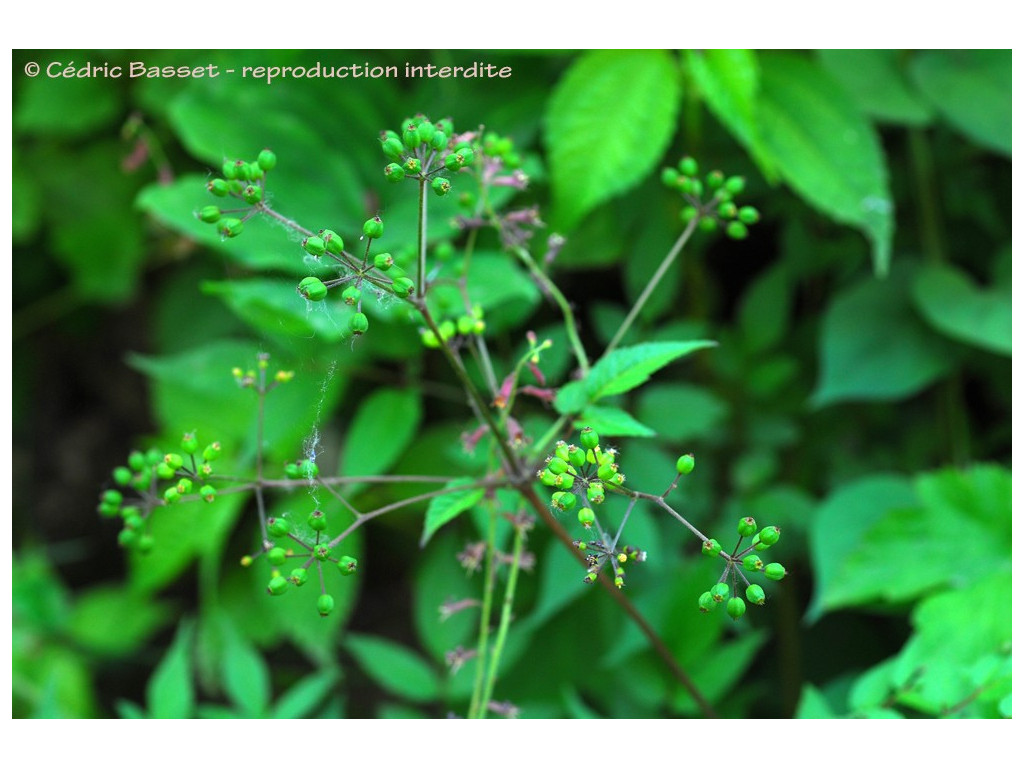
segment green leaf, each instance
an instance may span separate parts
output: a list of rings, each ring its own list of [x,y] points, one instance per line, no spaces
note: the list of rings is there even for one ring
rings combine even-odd
[[[835,719],[837,715],[823,694],[813,685],[805,682],[801,695],[795,717],[799,719]]]
[[[190,717],[193,713],[195,702],[195,695],[193,686],[191,657],[194,628],[192,622],[184,622],[180,626],[173,642],[148,681],[146,695],[148,710],[151,717],[161,719],[181,719]]]
[[[333,299],[312,303],[296,292],[297,282],[267,278],[249,278],[251,279],[204,283],[201,288],[205,294],[219,296],[237,314],[259,332],[299,338],[317,337],[327,344],[339,342],[348,336],[346,320],[349,312],[340,301]]]
[[[950,265],[930,265],[919,272],[912,285],[912,295],[915,306],[930,325],[952,338],[995,353],[1010,356],[1012,349],[1012,298],[1010,288],[985,290],[978,288],[964,272]]]
[[[992,653],[1005,652],[1010,646],[1012,631],[1012,602],[1011,573],[1008,566],[996,569],[967,588],[944,592],[925,599],[916,607],[911,616],[915,632],[899,654],[894,677],[899,681],[913,684],[911,692],[899,699],[926,710],[938,713],[968,699],[977,686],[971,675],[977,662]]]
[[[674,445],[711,436],[723,423],[728,414],[728,405],[705,388],[681,383],[657,384],[645,387],[639,395],[637,413],[643,422],[657,425],[658,436]]]
[[[924,126],[931,122],[933,112],[930,106],[913,87],[904,73],[901,60],[906,58],[905,52],[897,50],[863,49],[832,49],[818,51],[817,55],[824,68],[847,90],[865,114],[878,121],[913,126]]]
[[[13,112],[13,126],[15,131],[45,136],[66,138],[83,136],[102,128],[114,131],[121,111],[120,95],[123,91],[104,77],[51,77],[44,73],[36,78],[21,78],[19,93]],[[48,61],[60,62],[79,71],[89,63],[72,53],[47,51]]]
[[[440,690],[438,676],[433,667],[410,649],[385,638],[359,634],[349,634],[346,639],[344,645],[365,673],[388,692],[418,702],[428,702],[437,699]]]
[[[472,477],[461,477],[453,480],[446,484],[445,489],[452,492],[431,499],[426,514],[424,529],[420,542],[421,547],[425,546],[433,534],[444,525],[457,517],[463,512],[472,507],[482,499],[484,494],[484,488],[470,487],[460,490],[464,486],[472,485],[475,481]]]
[[[1012,51],[1007,50],[966,50],[932,51],[917,53],[910,66],[911,76],[921,91],[953,126],[973,141],[1010,157],[1012,148]]]
[[[913,506],[917,500],[910,481],[901,475],[881,474],[860,478],[836,489],[819,507],[811,525],[809,547],[815,578],[815,590],[808,612],[808,619],[815,620],[832,606],[832,592],[843,589],[841,573],[845,560],[860,547],[867,532],[873,524],[884,517],[890,509]]]
[[[270,716],[276,719],[297,719],[310,717],[318,705],[327,695],[338,679],[339,675],[334,669],[322,669],[310,674],[293,684],[273,705]]]
[[[652,342],[614,350],[597,362],[584,381],[589,401],[594,402],[603,398],[628,392],[646,382],[652,374],[678,359],[699,350],[716,346],[716,342],[703,340],[681,342]]]
[[[420,392],[414,388],[400,389],[382,388],[376,390],[361,402],[349,426],[341,463],[341,473],[350,476],[373,475],[387,471],[409,446],[415,437],[422,415]],[[356,491],[349,489],[352,496]]]
[[[918,597],[932,590],[957,584],[969,584],[995,570],[1009,569],[1011,530],[1011,482],[1009,472],[1001,467],[981,465],[966,471],[946,470],[921,476],[914,485],[918,504],[914,506],[892,506],[866,530],[855,547],[839,562],[835,580],[822,598],[829,608],[883,601],[898,603]],[[912,551],[913,563],[908,568],[907,557]]]
[[[951,362],[947,346],[929,331],[917,317],[910,303],[909,290],[910,272],[900,269],[885,280],[868,278],[835,296],[826,313],[819,342],[821,363],[818,383],[811,399],[812,407],[820,407],[842,401],[898,400],[917,393],[949,371]]]
[[[585,408],[582,414],[574,422],[574,428],[579,429],[589,426],[596,430],[601,437],[652,437],[657,434],[654,430],[641,423],[628,413],[618,408],[603,406],[592,405]]]
[[[473,583],[467,579],[466,572],[457,561],[456,556],[463,544],[456,536],[442,535],[433,540],[432,544],[423,554],[412,583],[414,597],[413,614],[417,635],[421,644],[435,660],[443,661],[445,653],[459,645],[467,647],[473,642],[474,633],[479,629],[480,605],[471,606],[445,617],[441,612],[441,606],[447,601],[474,600],[479,601],[479,593],[473,590]]]
[[[224,687],[229,699],[240,711],[252,717],[262,717],[269,702],[271,693],[269,668],[263,658],[251,643],[245,640],[229,622],[225,621],[223,634],[224,642],[221,667]]]
[[[673,135],[680,96],[680,85],[677,63],[669,53],[655,50],[591,51],[579,57],[556,85],[545,114],[545,143],[549,153],[556,214],[555,218],[563,229],[570,229],[598,205],[632,188],[653,169],[664,153]]]
[[[875,272],[882,276],[888,271],[894,225],[893,206],[888,184],[888,175],[881,143],[873,127],[839,85],[828,74],[808,60],[792,54],[766,54],[761,57],[762,75],[758,111],[763,129],[764,142],[784,180],[811,205],[840,222],[859,228],[870,239]]]
[[[749,153],[769,179],[773,179],[777,174],[772,155],[766,151],[760,132],[757,97],[760,85],[760,70],[756,51],[742,49],[697,50],[686,51],[686,62],[708,108],[735,138]]]
[[[743,336],[744,345],[750,352],[760,352],[771,348],[780,342],[785,336],[788,328],[791,309],[791,288],[787,270],[784,265],[780,264],[760,274],[743,296],[739,312],[739,326]]]
[[[169,620],[171,613],[168,607],[150,596],[132,591],[116,585],[103,585],[84,592],[76,602],[70,620],[70,631],[76,642],[89,649],[102,654],[117,655],[127,655],[138,648],[153,632]]]

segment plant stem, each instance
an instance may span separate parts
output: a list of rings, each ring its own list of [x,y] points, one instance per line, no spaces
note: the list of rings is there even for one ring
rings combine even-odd
[[[486,661],[488,657],[488,644],[490,628],[491,608],[494,590],[495,572],[495,550],[497,509],[492,505],[489,517],[485,571],[485,580],[480,619],[476,670],[472,695],[468,715],[469,719],[482,718],[486,709],[486,699],[484,698]]]
[[[427,238],[427,212],[426,179],[422,177],[419,181],[418,220],[417,268],[416,297],[422,300],[425,295],[426,289],[426,260]]]
[[[695,230],[700,217],[693,217],[670,250],[666,255],[638,298],[625,319],[603,353],[602,358],[614,350],[630,328],[644,306]]]
[[[512,561],[510,568],[503,601],[501,619],[489,660],[489,664],[483,697],[479,703],[479,713],[482,718],[485,714],[492,695],[495,681],[497,677],[498,667],[511,621],[513,603],[525,535],[524,525],[516,525]]]

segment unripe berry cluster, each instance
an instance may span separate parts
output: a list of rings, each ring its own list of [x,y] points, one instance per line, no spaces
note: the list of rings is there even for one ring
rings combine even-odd
[[[226,238],[235,237],[242,233],[244,222],[257,212],[257,208],[264,199],[266,173],[275,167],[277,160],[276,156],[270,149],[263,149],[254,161],[246,161],[241,159],[225,161],[222,167],[222,176],[213,178],[207,183],[207,190],[216,197],[236,199],[247,204],[248,208],[223,209],[217,205],[206,205],[195,214],[201,221],[216,225],[219,233]]]
[[[121,546],[145,554],[153,549],[154,541],[150,531],[151,515],[155,507],[175,504],[193,495],[210,503],[216,499],[217,491],[211,480],[213,473],[212,462],[221,454],[220,442],[212,442],[199,451],[199,442],[193,431],[183,434],[180,444],[180,452],[163,452],[156,448],[145,451],[133,451],[128,455],[126,465],[116,467],[112,473],[113,481],[123,489],[134,492],[134,496],[126,499],[122,490],[106,489],[101,495],[97,510],[104,517],[120,517],[124,524],[117,538]]]
[[[452,121],[446,118],[435,123],[423,114],[419,114],[402,122],[400,131],[386,130],[380,136],[382,152],[389,161],[384,170],[385,178],[395,183],[408,179],[429,183],[436,196],[445,197],[451,190],[451,181],[441,173],[457,174],[462,168],[473,165],[475,154],[469,141],[455,141]]]
[[[551,507],[561,511],[571,511],[578,507],[577,518],[586,529],[590,529],[597,521],[593,507],[604,503],[606,486],[619,487],[626,481],[615,460],[617,451],[610,448],[602,450],[597,432],[586,426],[580,433],[580,446],[559,441],[556,445],[554,454],[546,459],[545,465],[538,473],[538,477],[543,484],[556,489],[551,496]]]
[[[752,206],[737,206],[734,198],[742,193],[745,187],[745,179],[740,176],[727,177],[719,170],[710,171],[701,179],[697,160],[687,156],[680,161],[677,167],[667,167],[663,169],[661,178],[665,185],[680,192],[686,202],[680,216],[687,223],[698,218],[698,227],[705,231],[713,231],[722,226],[727,236],[734,239],[745,239],[748,234],[748,227],[760,220],[760,212]]]
[[[342,576],[348,577],[356,573],[358,566],[357,558],[347,555],[335,556],[332,550],[339,541],[331,541],[326,533],[327,521],[322,509],[314,509],[306,517],[306,526],[312,534],[299,535],[292,520],[284,517],[272,517],[266,520],[262,549],[254,556],[243,557],[241,563],[247,568],[260,556],[265,556],[272,568],[265,592],[272,596],[280,596],[293,587],[302,587],[309,579],[309,570],[315,567],[321,590],[317,600],[317,611],[322,616],[328,616],[334,608],[334,598],[326,592],[324,573],[329,564],[333,564]],[[285,566],[290,560],[295,566],[284,575]],[[306,476],[311,478],[317,476],[313,473]]]
[[[765,563],[759,554],[779,542],[780,530],[778,526],[767,526],[759,529],[754,517],[743,517],[737,524],[739,539],[732,553],[727,554],[716,539],[707,539],[703,542],[702,551],[707,557],[722,558],[726,561],[725,568],[717,583],[698,598],[698,608],[703,613],[708,613],[716,609],[720,603],[725,602],[727,612],[734,620],[739,618],[746,612],[746,601],[761,606],[767,601],[764,589],[748,580],[746,573],[762,573],[770,580],[778,581],[786,576],[786,569],[778,562]],[[743,545],[746,538],[750,538],[749,544]]]
[[[469,313],[446,319],[437,324],[437,333],[428,327],[420,331],[422,343],[428,348],[436,348],[453,341],[460,337],[478,336],[484,334],[486,327],[482,306],[476,305]]]

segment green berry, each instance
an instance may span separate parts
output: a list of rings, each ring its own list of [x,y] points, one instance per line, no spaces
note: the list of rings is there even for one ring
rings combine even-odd
[[[725,180],[724,185],[724,189],[732,195],[740,194],[745,189],[745,179],[741,176],[732,176]]]
[[[216,223],[221,217],[222,213],[220,207],[213,205],[208,205],[200,209],[198,213],[198,218],[202,221],[208,223]]]
[[[354,335],[363,335],[368,329],[368,320],[365,314],[360,312],[356,312],[349,318],[349,328]]]
[[[582,507],[579,511],[577,516],[579,521],[585,528],[589,529],[594,524],[596,517],[593,509],[586,507]]]
[[[141,451],[134,451],[129,454],[127,461],[129,468],[137,473],[147,466],[146,457]]]
[[[407,298],[413,291],[415,286],[412,280],[406,277],[399,277],[394,280],[392,284],[392,289],[396,296],[400,298]]]
[[[321,561],[325,561],[329,559],[331,552],[331,548],[325,544],[321,544],[314,547],[313,553],[316,558]]]
[[[270,595],[279,596],[283,594],[287,589],[289,583],[287,579],[280,575],[273,576],[267,585],[267,591]]]
[[[180,446],[183,452],[189,454],[194,454],[198,449],[198,441],[194,433],[189,432],[183,434],[181,439]]]
[[[721,203],[718,208],[718,216],[723,219],[731,219],[736,217],[738,212],[736,205],[730,201]]]
[[[746,588],[746,597],[748,601],[756,605],[764,605],[766,597],[763,589],[760,585],[752,584]]]
[[[228,238],[238,237],[243,229],[243,222],[237,218],[225,218],[220,221],[218,225],[218,233],[222,236]]]
[[[129,528],[123,528],[118,535],[118,544],[123,548],[130,548],[136,544],[139,537],[139,535],[136,531]]]
[[[698,606],[701,613],[709,613],[717,608],[718,603],[714,600],[711,592],[705,592],[699,596]]]
[[[718,189],[724,182],[724,174],[719,170],[713,170],[707,174],[705,179],[707,186],[710,190]]]
[[[711,588],[710,593],[716,603],[724,602],[730,595],[730,588],[725,582],[718,582]]]
[[[311,512],[307,519],[308,525],[315,531],[319,532],[325,530],[327,527],[327,520],[322,510],[316,509]]]
[[[267,551],[267,556],[268,560],[272,565],[279,566],[284,564],[287,559],[287,551],[282,547],[274,547]]]
[[[389,270],[394,264],[394,259],[390,253],[382,253],[376,255],[374,258],[374,266],[379,270],[385,272]]]
[[[418,131],[418,125],[414,122],[407,122],[403,130],[402,139],[405,147],[409,150],[414,150],[419,147],[422,141]]]
[[[229,191],[229,187],[228,183],[225,179],[217,178],[213,178],[207,184],[207,188],[209,192],[218,197],[224,197],[228,195]]]
[[[191,479],[187,478],[182,478],[178,483],[176,487],[180,494],[185,495],[191,493],[193,484]]]
[[[323,229],[318,232],[319,237],[323,240],[327,252],[339,255],[343,254],[344,244],[342,237],[332,230],[327,229]]]
[[[263,189],[259,186],[250,184],[243,189],[242,196],[247,203],[254,205],[262,200]]]
[[[787,574],[786,569],[779,563],[770,563],[764,567],[765,576],[770,579],[776,581],[782,580]]]
[[[691,205],[685,205],[680,213],[680,218],[684,223],[688,223],[698,216],[699,212],[697,208]]]
[[[304,459],[299,465],[299,476],[303,478],[310,479],[317,477],[319,473],[318,467],[314,461],[310,459]]]
[[[661,171],[661,180],[664,185],[673,189],[678,183],[680,173],[675,168],[667,167]]]
[[[179,454],[173,453],[169,453],[164,456],[164,463],[171,467],[172,469],[177,470],[183,466],[183,457]]]
[[[202,456],[204,461],[207,462],[213,461],[219,457],[221,452],[221,447],[220,443],[215,441],[204,448]]]
[[[449,144],[449,136],[445,134],[443,130],[438,129],[435,124],[435,132],[430,141],[430,147],[436,151],[442,150]]]
[[[234,180],[238,178],[238,166],[235,164],[242,161],[225,161],[222,166],[222,174],[226,180]]]
[[[556,474],[561,474],[567,472],[568,468],[568,464],[567,461],[556,456],[551,458],[548,462],[547,466],[549,470]]]
[[[737,215],[740,221],[748,225],[756,224],[760,219],[760,215],[758,210],[752,206],[743,206],[738,210]]]
[[[318,278],[311,276],[301,280],[297,287],[297,291],[305,298],[311,301],[318,302],[323,300],[327,296],[328,290],[327,286]]]
[[[123,500],[123,496],[119,491],[111,489],[104,492],[101,497],[102,503],[117,507],[121,505]]]
[[[702,553],[710,557],[717,557],[720,553],[722,548],[720,544],[717,540],[712,538],[704,541],[702,545]]]
[[[297,586],[302,586],[308,579],[308,573],[306,569],[302,568],[297,568],[292,570],[288,580],[293,584]]]
[[[770,526],[761,530],[758,535],[760,544],[764,545],[766,548],[773,545],[779,541],[781,533],[779,526]]]
[[[587,492],[587,497],[590,502],[595,505],[602,504],[605,500],[604,485],[599,482],[593,482],[588,485]]]
[[[748,235],[748,231],[745,224],[740,221],[733,221],[728,224],[726,228],[726,235],[730,238],[738,240],[745,239]]]
[[[560,491],[552,494],[551,503],[554,508],[564,511],[568,511],[575,507],[577,500],[575,494],[568,492]]]
[[[155,543],[154,539],[152,535],[143,533],[139,535],[136,544],[136,550],[141,554],[148,554],[153,550]]]
[[[437,177],[432,181],[431,186],[433,191],[437,196],[442,197],[446,196],[451,191],[451,184],[448,179],[441,177]]]
[[[173,486],[166,489],[163,495],[164,501],[168,504],[172,504],[176,503],[180,500],[181,494],[176,487]]]
[[[421,161],[415,157],[408,157],[405,162],[403,168],[407,175],[414,176],[420,175],[422,168]]]
[[[606,482],[613,481],[617,472],[618,465],[611,463],[604,463],[599,466],[597,474],[599,479]]]
[[[695,176],[699,171],[699,166],[696,160],[689,156],[684,156],[679,163],[679,171],[685,176]]]
[[[171,480],[175,475],[175,469],[164,462],[162,462],[156,466],[155,470],[158,478],[162,480]]]
[[[676,468],[678,473],[682,475],[688,475],[694,470],[695,464],[695,459],[693,454],[686,454],[681,456],[677,459]]]
[[[333,611],[334,605],[334,600],[332,596],[327,594],[321,594],[317,601],[317,610],[320,615],[326,617]]]
[[[405,179],[406,175],[405,169],[400,165],[396,163],[390,163],[385,167],[384,172],[386,179],[392,182],[399,182]]]
[[[342,575],[349,576],[355,573],[358,565],[357,559],[349,556],[342,556],[339,560],[337,565]]]
[[[207,502],[210,503],[215,500],[217,493],[216,489],[212,485],[206,484],[201,487],[199,492],[201,497]]]
[[[384,226],[380,216],[376,216],[364,222],[363,231],[365,236],[372,239],[378,239],[383,236]]]
[[[564,491],[568,491],[572,490],[575,484],[575,478],[570,473],[562,473],[564,474],[557,475],[556,486]]]
[[[740,536],[744,537],[753,535],[757,531],[757,527],[755,519],[751,517],[744,517],[739,520],[737,527],[738,532]]]
[[[291,524],[286,518],[268,518],[267,525],[268,534],[274,538],[282,538],[288,535],[291,531]]]
[[[599,445],[599,435],[593,428],[588,426],[581,430],[581,444],[585,450],[592,450]]]
[[[574,445],[570,445],[568,448],[569,461],[576,467],[582,467],[586,460],[586,452],[578,446]]]
[[[388,137],[382,141],[382,151],[387,158],[393,160],[399,160],[404,153],[405,148],[401,140],[395,137]]]
[[[735,620],[736,620],[743,616],[746,610],[746,605],[744,601],[741,597],[733,597],[727,602],[726,609],[729,615]]]
[[[301,468],[301,462],[295,461],[297,462],[289,462],[285,464],[284,469],[285,476],[290,479],[300,479],[302,476],[300,466]]]
[[[326,245],[323,239],[316,235],[311,235],[305,238],[304,238],[301,244],[304,249],[310,254],[318,257],[324,254],[326,250]]]
[[[565,462],[569,462],[569,448],[568,444],[561,440],[556,443],[554,454],[555,457]]]
[[[764,566],[763,562],[759,556],[755,554],[751,554],[744,557],[742,561],[742,565],[745,570],[753,572],[761,570]]]
[[[266,148],[261,150],[257,157],[257,163],[261,170],[266,171],[272,170],[276,165],[277,159],[275,153],[269,149]]]
[[[361,296],[361,292],[360,289],[354,286],[348,286],[342,293],[342,299],[346,305],[354,306],[358,303]]]
[[[699,229],[704,232],[714,232],[717,228],[717,221],[712,217],[706,216],[701,218],[698,224]]]

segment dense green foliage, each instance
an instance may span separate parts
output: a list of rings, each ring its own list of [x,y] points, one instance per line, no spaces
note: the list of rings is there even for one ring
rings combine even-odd
[[[334,610],[322,619],[307,594],[266,595],[268,568],[238,562],[258,547],[258,520],[250,494],[181,503],[153,517],[154,549],[146,555],[117,548],[118,522],[96,515],[96,500],[130,450],[177,445],[184,430],[223,444],[217,473],[251,477],[258,453],[256,399],[231,376],[263,352],[295,378],[268,396],[262,448],[268,475],[313,454],[328,475],[432,475],[466,486],[487,470],[486,450],[466,451],[463,437],[478,426],[453,374],[397,300],[363,302],[370,330],[352,340],[348,315],[298,297],[295,284],[315,271],[291,231],[258,217],[229,240],[196,217],[223,162],[272,147],[278,159],[267,188],[276,210],[314,229],[332,227],[355,243],[365,219],[379,213],[387,226],[381,246],[401,260],[416,252],[416,192],[384,178],[379,133],[418,111],[512,138],[530,182],[524,192],[505,187],[495,205],[538,209],[545,227],[526,244],[539,262],[549,233],[567,238],[549,272],[569,300],[591,362],[598,360],[683,228],[680,199],[659,178],[685,154],[747,180],[745,196],[762,214],[743,241],[697,231],[618,345],[581,380],[559,308],[492,234],[477,242],[466,285],[483,312],[494,366],[503,376],[528,352],[527,330],[553,342],[539,362],[555,400],[519,398],[516,415],[527,441],[539,439],[562,413],[616,443],[631,486],[658,494],[672,481],[679,454],[694,453],[697,467],[669,497],[694,525],[726,541],[744,515],[782,528],[777,551],[790,573],[738,621],[698,611],[697,598],[719,577],[692,534],[653,504],[637,504],[625,535],[648,554],[624,591],[708,704],[701,707],[607,591],[583,584],[583,568],[542,523],[525,540],[536,564],[521,572],[494,697],[529,717],[779,717],[1008,717],[1011,712],[1011,392],[1010,51],[600,51],[577,53],[146,51],[147,65],[290,66],[359,63],[511,66],[511,78],[287,79],[22,77],[26,62],[128,63],[140,57],[123,52],[17,52],[14,56],[14,405],[13,704],[15,717],[433,717],[465,712],[473,685],[472,660],[453,674],[445,654],[476,644],[478,610],[438,620],[445,601],[481,598],[481,574],[469,574],[456,557],[488,531],[482,489],[471,488],[378,517],[345,541],[360,570],[349,579],[330,573]],[[435,279],[459,278],[459,258],[441,260],[438,245],[464,245],[457,180],[450,196],[430,199],[429,242]],[[305,518],[315,501],[335,530],[347,524],[344,502],[294,487],[269,497],[269,516]],[[345,488],[346,501],[368,510],[436,489],[431,483],[363,483]],[[459,307],[459,294],[438,289],[430,304],[440,316]],[[573,538],[582,531],[574,512],[558,518]],[[512,525],[500,521],[499,546],[512,549]],[[605,505],[613,523],[626,511],[618,498]]]

